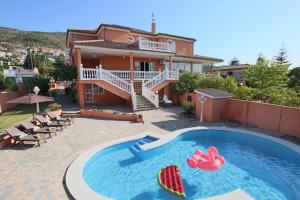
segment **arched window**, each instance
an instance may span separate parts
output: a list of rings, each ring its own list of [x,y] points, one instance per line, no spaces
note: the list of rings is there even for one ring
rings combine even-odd
[[[169,39],[168,38],[167,43],[171,44],[171,45],[175,43],[173,40]]]
[[[129,36],[129,44],[133,44],[135,41],[134,37],[133,36]]]

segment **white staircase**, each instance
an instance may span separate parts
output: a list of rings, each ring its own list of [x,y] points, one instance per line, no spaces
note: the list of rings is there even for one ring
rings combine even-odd
[[[129,76],[129,72],[124,73],[102,69],[101,65],[94,68],[84,68],[81,64],[80,71],[80,80],[101,80],[106,82],[124,91],[131,96],[133,110],[139,110],[152,109],[153,107],[158,108],[159,106],[159,96],[152,89],[165,81],[172,80],[179,80],[179,70],[173,71],[169,71],[168,68],[164,71],[151,73],[148,74],[144,73],[136,73],[137,78],[138,80],[143,79],[146,77],[153,77],[146,82],[142,81],[142,95],[136,95],[134,88],[133,82],[126,81]],[[153,106],[149,105],[152,104]]]
[[[169,71],[167,67],[166,70],[163,71],[156,76],[151,79],[145,83],[143,81],[142,88],[142,96],[143,96],[147,99],[157,108],[159,107],[159,95],[152,91],[152,90],[154,87],[168,80],[178,80],[179,78],[179,72],[178,70],[174,71]]]

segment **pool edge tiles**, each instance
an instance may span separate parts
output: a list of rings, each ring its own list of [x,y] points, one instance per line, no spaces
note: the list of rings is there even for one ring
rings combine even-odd
[[[139,139],[148,135],[154,135],[160,137],[160,140],[148,144],[143,147],[146,151],[153,149],[171,142],[181,135],[187,132],[199,130],[214,130],[229,131],[235,133],[243,133],[256,136],[270,140],[280,144],[300,154],[300,147],[297,145],[290,142],[285,141],[281,139],[266,135],[256,132],[230,128],[224,127],[192,127],[194,128],[189,128],[177,130],[166,135],[154,134],[150,132],[145,132],[138,135],[133,136],[119,139],[100,144],[93,147],[89,149],[80,155],[69,167],[66,174],[66,184],[68,189],[70,193],[74,198],[78,200],[85,199],[111,199],[102,195],[97,193],[90,188],[86,182],[83,176],[83,171],[86,163],[95,155],[99,152],[106,148],[122,143],[128,142]]]

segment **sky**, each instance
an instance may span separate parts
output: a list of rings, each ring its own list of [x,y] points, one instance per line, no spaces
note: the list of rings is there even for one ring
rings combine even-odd
[[[233,57],[237,57],[241,63],[255,63],[257,57],[261,52],[267,59],[273,59],[283,44],[288,51],[288,57],[292,64],[292,67],[300,66],[300,0],[179,0],[153,0],[149,1],[143,0],[44,0],[28,0],[24,1],[14,0],[0,0],[1,9],[0,16],[0,26],[16,28],[24,30],[45,31],[65,31],[69,28],[95,29],[100,23],[107,23],[128,26],[150,31],[151,29],[151,14],[154,13],[157,25],[157,32],[173,34],[196,38],[194,54],[216,57],[224,59],[224,65],[228,64]]]

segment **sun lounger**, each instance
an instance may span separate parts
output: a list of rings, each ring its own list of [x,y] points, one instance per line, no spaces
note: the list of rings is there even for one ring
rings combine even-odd
[[[68,118],[62,117],[57,115],[52,112],[47,112],[46,114],[50,119],[51,117],[51,120],[55,121],[68,123],[68,125],[71,125],[71,123],[75,123],[74,122],[72,118]]]
[[[40,142],[42,139],[46,143],[45,137],[38,135],[29,135],[21,131],[15,127],[10,127],[12,128],[5,129],[4,132],[13,139],[14,139],[14,144],[16,144],[18,142],[24,145],[24,142],[36,142],[38,146],[40,146]]]
[[[163,103],[165,107],[169,107],[173,105],[173,102],[170,100],[168,98],[165,94],[163,97]]]
[[[54,127],[61,128],[62,131],[63,127],[66,127],[66,123],[63,122],[51,121],[45,118],[44,116],[40,115],[34,115],[34,119],[35,119],[41,123],[41,125],[43,128],[48,127]]]
[[[52,133],[56,133],[57,129],[54,127],[45,128],[41,128],[37,126],[36,126],[30,122],[26,121],[27,122],[23,122],[19,123],[19,126],[21,130],[24,129],[24,132],[34,135],[37,134],[44,134],[49,136],[49,138],[53,137],[51,135]]]

